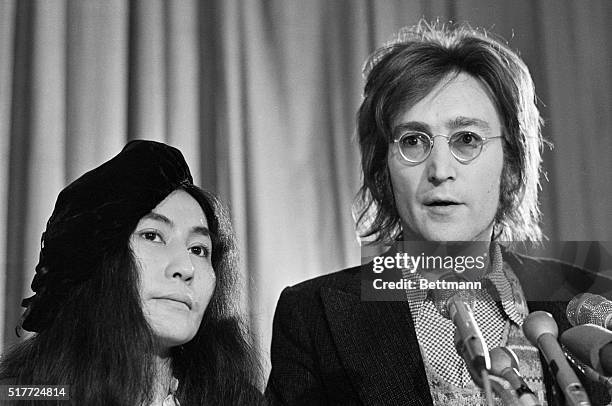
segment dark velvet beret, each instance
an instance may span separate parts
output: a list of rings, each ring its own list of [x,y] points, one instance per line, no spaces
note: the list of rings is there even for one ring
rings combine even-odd
[[[168,145],[152,141],[137,140],[128,143],[118,155],[96,168],[84,174],[61,191],[42,237],[40,258],[31,287],[35,295],[22,301],[22,306],[27,307],[21,321],[21,327],[29,331],[40,332],[49,326],[62,303],[76,285],[89,279],[106,253],[116,247],[128,244],[130,236],[141,218],[152,210],[173,191],[181,186],[194,183],[189,169],[180,151]]]

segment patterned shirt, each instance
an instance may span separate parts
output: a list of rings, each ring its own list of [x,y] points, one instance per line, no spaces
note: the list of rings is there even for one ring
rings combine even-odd
[[[520,361],[520,371],[527,384],[538,397],[542,405],[546,405],[542,368],[537,348],[533,347],[523,335],[521,326],[529,311],[519,280],[508,264],[503,262],[500,246],[492,242],[490,252],[490,268],[481,280],[483,288],[475,291],[474,316],[489,350],[498,346],[511,348],[517,355]],[[414,289],[407,289],[406,293],[425,366],[434,404],[447,405],[475,405],[486,404],[483,392],[474,383],[463,359],[455,352],[454,339],[455,326],[452,321],[442,316],[437,309],[431,296],[432,290]],[[411,273],[409,268],[402,271],[404,279],[417,280],[422,277],[417,273]],[[496,397],[496,403],[501,404],[501,400]]]

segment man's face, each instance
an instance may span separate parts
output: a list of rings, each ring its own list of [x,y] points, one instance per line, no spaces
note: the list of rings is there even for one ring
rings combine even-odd
[[[403,160],[396,143],[391,146],[387,157],[397,209],[402,221],[405,240],[456,241],[490,240],[495,216],[498,207],[501,175],[503,164],[502,139],[493,139],[484,144],[481,154],[470,163],[461,163],[452,155],[446,138],[436,137],[430,156],[421,164],[413,164]],[[487,87],[467,73],[461,73],[449,81],[444,79],[425,97],[402,114],[392,126],[394,138],[398,138],[402,131],[398,128],[419,130],[432,135],[450,135],[459,131],[472,131],[486,138],[501,136],[501,122]]]

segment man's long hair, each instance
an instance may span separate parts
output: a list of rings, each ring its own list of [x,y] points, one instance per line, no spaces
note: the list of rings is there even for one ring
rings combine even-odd
[[[119,236],[125,243],[106,252],[90,279],[76,286],[48,328],[15,347],[4,357],[0,369],[0,379],[9,379],[16,384],[41,385],[71,385],[71,405],[136,405],[149,404],[155,391],[157,368],[154,357],[156,347],[154,335],[143,314],[139,290],[139,275],[135,259],[129,245],[130,234]],[[253,352],[234,308],[237,256],[234,236],[228,216],[219,201],[212,195],[193,185],[180,186],[199,203],[208,221],[213,243],[212,263],[216,276],[216,287],[195,337],[188,343],[171,349],[172,372],[180,382],[177,397],[182,405],[216,404],[223,405],[257,404],[260,395],[256,389],[259,369]]]
[[[380,242],[391,242],[401,235],[401,222],[395,203],[387,163],[388,150],[393,142],[391,124],[405,111],[422,99],[441,81],[463,72],[471,75],[489,88],[502,123],[504,161],[501,178],[498,209],[494,221],[494,238],[499,241],[537,241],[543,239],[539,224],[541,216],[538,203],[542,140],[540,128],[542,120],[536,105],[534,86],[527,67],[517,54],[490,34],[465,25],[449,26],[422,21],[416,26],[403,29],[394,40],[374,52],[365,64],[364,73],[367,77],[363,98],[357,117],[357,133],[362,159],[363,183],[353,205],[360,237]]]

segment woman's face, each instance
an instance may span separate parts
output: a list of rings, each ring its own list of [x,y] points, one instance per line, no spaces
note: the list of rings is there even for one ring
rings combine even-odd
[[[186,343],[194,337],[200,325],[203,315],[215,288],[215,274],[211,263],[212,243],[206,217],[197,201],[183,190],[176,190],[169,195],[148,214],[141,218],[130,240],[131,248],[135,256],[140,276],[140,295],[145,316],[160,344],[166,349]]]

